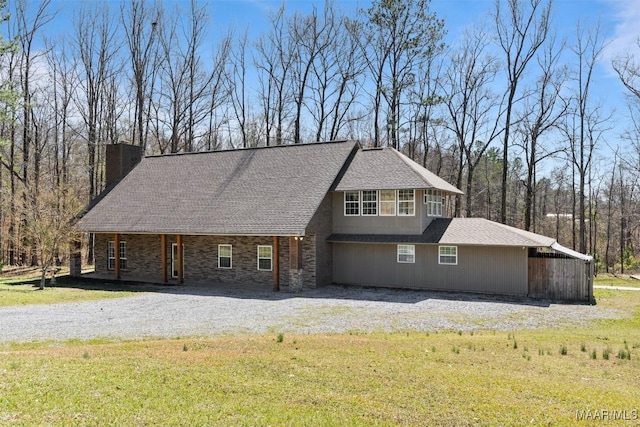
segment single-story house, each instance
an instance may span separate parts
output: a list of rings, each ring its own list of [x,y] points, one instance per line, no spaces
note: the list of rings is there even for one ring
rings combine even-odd
[[[166,283],[213,283],[240,286],[248,283],[293,291],[335,283],[340,284],[473,292],[578,301],[592,301],[592,258],[560,246],[554,239],[480,218],[444,218],[446,201],[462,192],[393,148],[363,149],[357,141],[331,142],[143,157],[140,162],[139,148],[123,144],[111,145],[107,151],[107,190],[85,211],[76,228],[95,235],[95,273],[118,280],[138,280]]]

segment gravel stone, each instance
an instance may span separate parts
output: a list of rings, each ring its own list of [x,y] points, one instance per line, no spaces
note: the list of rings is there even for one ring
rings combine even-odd
[[[466,294],[332,285],[298,293],[276,292],[266,289],[232,289],[220,285],[211,287],[182,286],[178,287],[156,286],[146,292],[129,297],[88,302],[6,307],[0,309],[0,342],[21,342],[76,339],[85,340],[97,338],[114,339],[170,338],[230,334],[299,333],[305,334],[358,332],[431,331],[453,330],[464,331],[483,329],[506,330],[585,326],[598,319],[622,318],[622,313],[595,305],[563,304],[528,299]]]

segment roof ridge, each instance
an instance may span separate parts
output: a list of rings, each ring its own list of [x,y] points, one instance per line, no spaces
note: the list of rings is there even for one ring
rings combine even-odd
[[[264,146],[248,147],[242,147],[227,149],[198,151],[188,152],[170,153],[146,155],[144,158],[155,158],[172,157],[205,154],[209,154],[233,152],[238,152],[256,150],[261,150],[294,147],[301,147],[336,144],[354,142],[358,142],[357,140],[351,139],[339,139],[341,140],[318,141],[294,144],[285,144]]]

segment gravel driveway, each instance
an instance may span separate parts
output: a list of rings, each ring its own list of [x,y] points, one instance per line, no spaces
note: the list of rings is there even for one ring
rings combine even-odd
[[[596,306],[571,304],[553,304],[525,299],[513,299],[474,295],[419,291],[330,286],[295,294],[261,289],[233,290],[220,286],[206,288],[198,287],[167,287],[157,286],[147,292],[124,298],[88,302],[10,307],[0,308],[0,342],[104,338],[130,339],[253,333],[326,333],[413,330],[425,331],[487,329],[506,330],[563,326],[582,326],[596,319],[621,317],[616,311]]]

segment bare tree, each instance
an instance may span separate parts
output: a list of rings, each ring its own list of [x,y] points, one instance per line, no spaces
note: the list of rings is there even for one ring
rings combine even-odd
[[[150,7],[145,0],[130,0],[129,4],[121,6],[121,19],[127,44],[131,66],[132,81],[135,93],[134,122],[131,143],[136,144],[146,148],[147,144],[146,138],[149,119],[146,115],[147,105],[150,101],[150,92],[155,77],[154,68],[154,62],[157,57],[157,41],[156,30],[160,17],[160,11],[155,7]]]
[[[504,54],[504,62],[507,79],[503,140],[503,159],[501,205],[501,223],[507,223],[507,197],[510,137],[513,111],[517,101],[518,87],[530,63],[547,38],[551,9],[551,0],[543,4],[543,0],[508,0],[505,11],[500,0],[496,0],[494,18],[498,43]]]
[[[73,218],[80,210],[82,205],[76,194],[74,188],[67,186],[62,186],[58,188],[53,187],[41,192],[36,196],[36,192],[28,192],[31,199],[25,209],[25,214],[28,218],[25,233],[33,242],[39,263],[41,276],[40,283],[40,290],[45,288],[46,273],[53,267],[58,254],[71,239],[74,232]]]
[[[288,29],[286,25],[285,9],[283,4],[276,13],[270,16],[270,29],[267,34],[261,36],[256,46],[256,55],[253,60],[258,72],[258,77],[260,88],[260,102],[265,125],[266,145],[281,145],[284,141],[285,123],[290,117],[293,98],[292,88],[290,83],[293,64],[294,47],[288,33]]]
[[[452,52],[445,75],[443,90],[445,94],[448,117],[445,121],[446,125],[455,136],[459,148],[457,186],[462,189],[463,174],[466,168],[466,216],[472,216],[474,191],[473,184],[474,172],[486,151],[500,134],[501,130],[499,126],[501,121],[500,99],[490,90],[497,73],[499,65],[496,58],[487,52],[488,42],[487,34],[481,30],[472,29],[466,33],[460,48]],[[460,214],[461,204],[457,197],[455,207],[456,216]]]
[[[565,130],[570,146],[570,151],[571,160],[578,174],[578,205],[577,209],[579,228],[578,233],[579,251],[584,253],[587,249],[586,244],[586,191],[586,183],[597,144],[601,139],[610,116],[603,114],[601,106],[591,101],[591,92],[594,68],[605,46],[606,46],[599,25],[590,30],[584,31],[579,23],[576,27],[576,44],[570,48],[577,62],[575,68],[572,72],[572,80],[575,85],[574,106]]]
[[[612,65],[624,86],[636,100],[640,101],[640,65],[632,53],[626,53],[628,54],[616,58],[612,61]],[[640,37],[637,40],[637,44],[640,48]]]
[[[336,31],[336,19],[332,1],[326,1],[322,15],[314,8],[309,15],[303,16],[297,13],[289,20],[289,34],[293,43],[292,82],[295,108],[294,117],[293,143],[301,143],[301,124],[303,108],[306,102],[305,92],[312,83],[309,79],[313,76],[314,64],[318,63],[317,58],[321,56],[332,44]]]
[[[160,144],[160,152],[196,151],[198,144],[202,125],[214,111],[218,104],[230,42],[227,37],[223,40],[210,66],[205,67],[202,62],[200,51],[205,40],[208,16],[205,9],[192,0],[189,4],[188,15],[186,21],[182,19],[178,9],[170,15],[164,15],[165,19],[162,27],[157,29],[161,47],[162,59],[160,66],[160,86],[155,100],[156,108],[156,137],[160,142],[168,134],[168,146]]]
[[[336,21],[332,34],[330,46],[318,53],[318,58],[313,64],[314,84],[309,88],[311,92],[311,101],[306,104],[315,126],[315,141],[334,140],[345,134],[346,129],[351,122],[361,119],[364,115],[355,111],[362,85],[363,74],[366,67],[361,49],[358,48],[358,40],[360,36],[353,31],[353,22],[344,17],[333,16]]]
[[[78,84],[74,98],[74,103],[82,118],[85,129],[83,133],[86,142],[88,158],[89,197],[92,201],[97,194],[100,186],[97,170],[97,147],[103,142],[99,140],[100,126],[100,112],[103,102],[104,86],[107,85],[110,74],[114,72],[113,67],[118,49],[115,34],[116,30],[113,19],[107,6],[94,4],[93,6],[86,6],[79,11],[74,21],[74,38],[72,42],[80,66],[76,68]]]
[[[544,160],[562,151],[558,145],[544,144],[542,137],[547,133],[557,127],[569,108],[569,102],[562,98],[562,91],[567,79],[567,68],[558,64],[562,53],[562,46],[558,47],[552,38],[538,57],[539,74],[530,96],[524,102],[524,106],[516,129],[520,137],[516,142],[523,150],[527,168],[527,173],[525,183],[525,201],[524,224],[525,230],[535,230],[535,219],[536,172],[539,164]]]
[[[231,49],[229,57],[229,69],[224,81],[231,98],[231,104],[240,134],[242,147],[246,149],[249,145],[248,131],[249,105],[247,81],[247,64],[248,28],[237,40],[237,41]],[[213,133],[212,125],[209,130]]]

